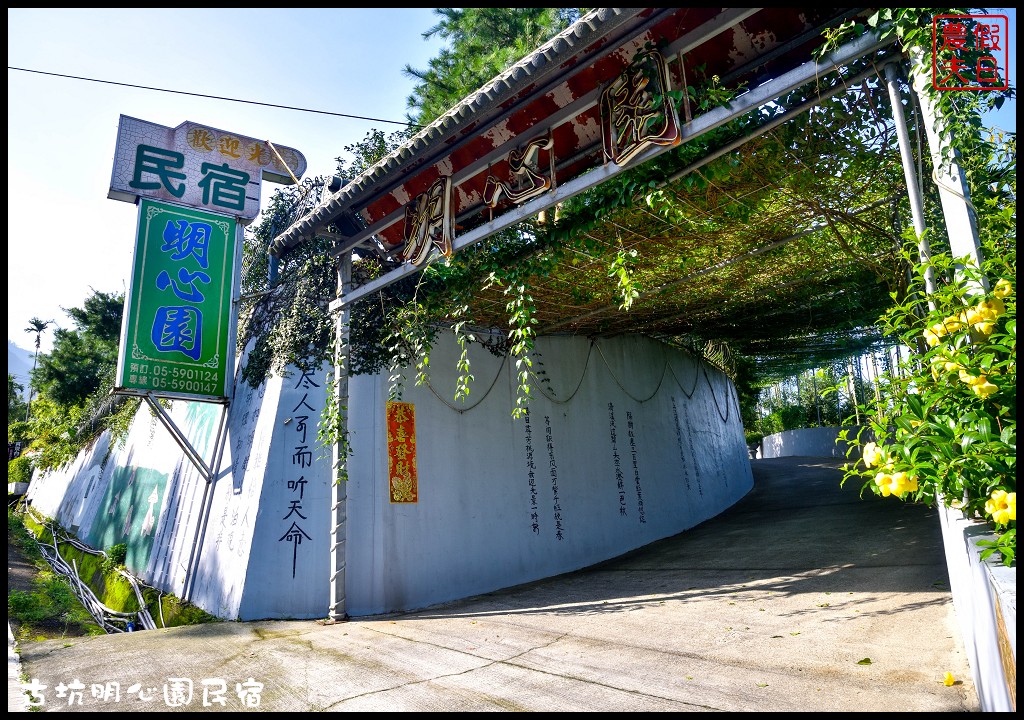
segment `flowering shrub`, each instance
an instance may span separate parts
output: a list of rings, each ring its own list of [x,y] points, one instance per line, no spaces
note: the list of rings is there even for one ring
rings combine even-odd
[[[946,278],[932,294],[925,296],[919,286],[907,302],[895,305],[882,319],[886,334],[898,336],[911,352],[894,373],[882,379],[878,404],[861,407],[868,423],[852,438],[839,433],[850,445],[849,457],[860,457],[845,466],[844,483],[854,477],[863,480],[863,489],[886,497],[959,507],[966,516],[986,520],[997,539],[984,542],[983,558],[998,552],[1005,566],[1014,564],[1016,540],[1016,374],[1015,251],[1011,248],[993,258],[987,274],[994,283],[990,292],[983,292],[981,271],[941,254],[934,256],[930,265],[937,278]],[[918,266],[915,283],[922,284],[925,266]],[[931,304],[922,308],[924,296]]]

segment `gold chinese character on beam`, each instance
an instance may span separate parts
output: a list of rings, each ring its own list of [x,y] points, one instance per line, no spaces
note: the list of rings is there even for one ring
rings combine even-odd
[[[449,177],[440,177],[427,190],[416,197],[406,207],[404,234],[405,245],[402,254],[403,259],[417,266],[422,264],[428,257],[432,247],[436,247],[445,257],[451,256],[451,182]]]
[[[540,150],[551,151],[554,146],[550,132],[532,140],[525,145],[510,152],[508,156],[508,164],[512,174],[508,183],[493,175],[488,175],[483,195],[484,202],[491,208],[496,208],[503,193],[514,204],[519,204],[546,191],[552,187],[552,177],[540,173]]]
[[[663,56],[653,49],[637,56],[628,68],[601,94],[601,122],[605,158],[621,166],[626,164],[644,150],[653,145],[674,145],[680,142],[679,124],[675,109],[670,99],[666,68]]]

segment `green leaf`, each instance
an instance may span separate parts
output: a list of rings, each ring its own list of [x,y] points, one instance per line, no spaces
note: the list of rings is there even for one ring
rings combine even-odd
[[[871,659],[868,657],[866,657],[856,662],[859,665],[869,665],[873,664]]]

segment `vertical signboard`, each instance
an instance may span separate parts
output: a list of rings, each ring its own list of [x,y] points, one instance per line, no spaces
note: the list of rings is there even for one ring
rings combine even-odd
[[[233,218],[140,197],[131,287],[126,301],[117,374],[116,393],[218,401],[229,397],[234,356],[235,314],[231,311],[238,262],[237,223]]]

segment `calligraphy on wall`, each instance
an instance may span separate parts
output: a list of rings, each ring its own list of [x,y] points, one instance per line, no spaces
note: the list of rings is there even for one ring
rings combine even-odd
[[[308,482],[304,475],[305,469],[312,467],[314,458],[311,448],[313,437],[310,433],[314,429],[320,410],[309,403],[315,401],[310,395],[309,390],[321,387],[313,379],[311,371],[303,371],[293,389],[305,391],[301,400],[292,410],[291,432],[294,452],[291,454],[292,476],[287,478],[287,488],[291,494],[281,522],[290,522],[285,533],[277,541],[292,545],[292,578],[296,578],[298,551],[303,541],[312,541],[312,537],[303,529],[302,524],[308,520],[308,515],[303,514],[304,494]],[[314,398],[322,394],[313,392]]]
[[[530,510],[531,528],[534,534],[539,535],[540,531],[538,503],[537,499],[536,466],[534,459],[533,441],[530,414],[528,410],[524,414],[524,422],[526,462],[530,499]]]
[[[625,493],[624,475],[621,468],[621,457],[618,451],[617,444],[617,432],[615,423],[614,408],[613,403],[609,402],[608,407],[609,428],[613,462],[614,466],[614,475],[618,494],[619,510],[619,514],[622,518],[627,516]]]

